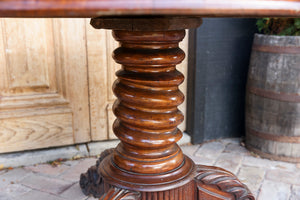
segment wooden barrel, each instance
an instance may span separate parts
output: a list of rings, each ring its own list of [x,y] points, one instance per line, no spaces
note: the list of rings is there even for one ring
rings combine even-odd
[[[254,152],[263,157],[271,159],[292,162],[300,162],[300,36],[271,36],[256,34],[254,40],[248,76],[246,99],[246,145],[249,150]]]

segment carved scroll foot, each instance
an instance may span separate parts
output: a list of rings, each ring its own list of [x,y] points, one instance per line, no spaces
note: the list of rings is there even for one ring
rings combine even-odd
[[[86,195],[92,195],[96,198],[100,198],[100,200],[139,200],[141,196],[139,192],[135,192],[128,190],[120,188],[114,187],[104,183],[103,179],[98,170],[100,164],[104,158],[113,153],[114,149],[112,148],[113,149],[108,149],[101,153],[100,157],[97,161],[95,165],[89,168],[88,171],[80,176],[80,186],[82,190],[82,192]],[[104,187],[109,187],[108,189]],[[107,192],[105,191],[108,190]]]
[[[234,174],[221,168],[211,166],[197,165],[197,174],[195,180],[198,192],[198,199],[221,200],[254,200],[255,198],[247,187],[247,186],[240,182]]]
[[[90,167],[86,173],[81,174],[80,179],[80,186],[82,190],[82,192],[86,195],[92,195],[96,198],[100,198],[104,192],[104,183],[102,178],[98,171],[98,168],[100,163],[106,156],[110,155],[113,151],[113,149],[108,149],[101,153],[101,154],[99,159],[97,161],[95,166]]]

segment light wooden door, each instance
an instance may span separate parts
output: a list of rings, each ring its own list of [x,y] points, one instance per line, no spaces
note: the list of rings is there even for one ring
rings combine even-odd
[[[0,19],[0,153],[43,148],[111,139],[115,138],[111,128],[114,118],[112,107],[115,97],[110,89],[115,78],[114,72],[120,68],[111,58],[111,53],[118,45],[111,36],[111,31],[93,29],[89,24],[89,19]],[[177,67],[186,75],[187,65],[186,61]],[[182,49],[187,50],[187,39],[182,44]],[[180,88],[186,94],[186,87],[185,82]],[[185,105],[183,104],[180,109],[185,113]],[[180,128],[185,129],[184,122]]]
[[[60,20],[52,19],[1,19],[0,34],[0,146],[0,152],[7,152],[65,145],[90,141],[89,107],[88,92],[86,49],[85,43],[81,41],[85,39],[85,20],[64,19]]]

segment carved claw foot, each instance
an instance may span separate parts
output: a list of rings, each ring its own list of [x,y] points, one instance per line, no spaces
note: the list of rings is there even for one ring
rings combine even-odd
[[[86,195],[92,195],[96,198],[100,198],[104,192],[104,184],[101,176],[98,171],[98,168],[100,163],[104,158],[112,153],[114,149],[107,149],[101,153],[100,158],[97,160],[96,165],[93,166],[89,168],[87,172],[83,174],[81,174],[80,179],[80,186],[82,190],[82,192]]]
[[[240,182],[235,175],[221,168],[209,166],[197,165],[197,174],[195,178],[196,185],[198,190],[198,199],[205,199],[224,200],[254,200],[255,198],[247,187],[247,186]]]

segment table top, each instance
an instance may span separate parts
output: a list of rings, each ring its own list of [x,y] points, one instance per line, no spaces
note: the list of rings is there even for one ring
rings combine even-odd
[[[0,17],[93,17],[100,16],[123,15],[195,15],[213,17],[248,17],[273,16],[300,17],[300,0],[0,0]]]

